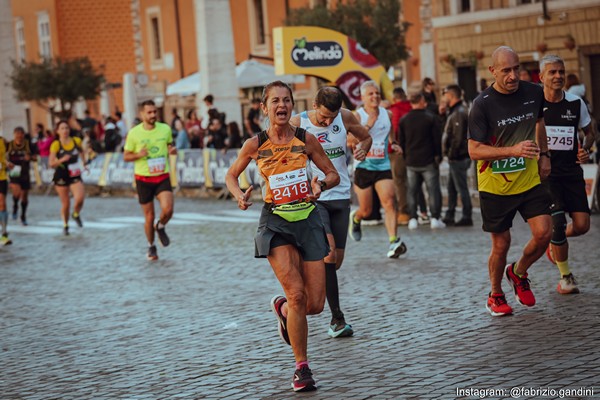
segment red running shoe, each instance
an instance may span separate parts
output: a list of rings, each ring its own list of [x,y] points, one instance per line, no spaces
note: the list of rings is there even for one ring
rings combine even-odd
[[[286,344],[290,345],[290,342],[287,330],[287,320],[283,315],[281,311],[283,304],[287,302],[286,298],[282,296],[274,296],[271,300],[271,307],[278,320],[278,331],[281,338]]]
[[[295,371],[292,383],[292,387],[295,392],[313,391],[317,389],[317,385],[315,381],[312,376],[312,373],[310,369],[306,364],[302,368]]]
[[[530,282],[528,278],[528,274],[526,272],[521,278],[514,273],[513,269],[515,263],[507,265],[505,269],[505,275],[508,282],[513,288],[516,300],[521,304],[525,306],[531,307],[535,305],[535,297],[532,292],[530,288]]]
[[[512,309],[507,303],[504,293],[492,294],[491,292],[488,297],[486,305],[486,309],[490,312],[491,315],[497,317],[501,316],[510,315],[514,312]]]
[[[552,245],[550,244],[549,244],[546,250],[546,255],[548,259],[551,263],[556,265],[556,261],[555,261],[552,249]]]

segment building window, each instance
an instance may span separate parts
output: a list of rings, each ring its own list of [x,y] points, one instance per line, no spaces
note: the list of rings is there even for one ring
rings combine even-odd
[[[150,57],[151,67],[162,67],[164,60],[164,54],[162,34],[160,7],[149,7],[146,11],[148,45]]]
[[[463,89],[464,95],[464,99],[469,102],[473,101],[473,100],[477,95],[477,77],[476,68],[472,66],[458,66],[456,69],[458,85]]]
[[[26,57],[25,37],[24,28],[24,24],[23,20],[18,18],[15,23],[15,30],[16,46],[17,58],[21,63],[25,61]]]
[[[268,0],[247,0],[248,18],[248,36],[250,43],[250,50],[251,54],[263,56],[269,56],[271,50],[270,45],[271,37],[269,27],[269,22],[268,9],[266,6]]]
[[[459,9],[459,13],[471,12],[471,0],[460,0]]]
[[[517,0],[517,5],[531,4],[536,3],[542,2],[541,1],[541,0]]]
[[[264,16],[264,12],[262,0],[253,0],[254,23],[254,27],[255,45],[264,45],[266,42],[265,37]]]
[[[38,21],[38,32],[39,46],[40,56],[45,59],[50,59],[52,56],[51,35],[50,28],[50,21],[49,16],[47,12],[43,12],[38,14],[37,23]]]
[[[152,40],[151,43],[153,50],[152,54],[155,61],[162,59],[162,55],[160,35],[160,28],[159,21],[158,17],[151,17],[151,36]]]

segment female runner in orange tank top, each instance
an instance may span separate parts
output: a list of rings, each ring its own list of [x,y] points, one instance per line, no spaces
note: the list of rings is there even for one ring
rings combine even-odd
[[[238,207],[245,211],[252,203],[250,199],[252,187],[243,192],[239,186],[238,178],[252,160],[256,160],[261,174],[265,180],[264,198],[265,202],[255,241],[258,257],[266,256],[286,296],[275,296],[271,301],[272,308],[279,322],[279,332],[282,339],[292,347],[296,363],[296,369],[292,383],[294,391],[316,390],[316,384],[308,367],[307,352],[307,340],[308,334],[307,315],[318,314],[323,310],[325,299],[325,270],[323,258],[329,252],[325,232],[317,210],[310,203],[319,198],[321,191],[333,187],[339,183],[339,176],[316,138],[289,124],[294,103],[292,92],[288,85],[279,80],[264,86],[261,109],[269,117],[270,125],[268,129],[245,142],[237,158],[226,175],[227,188],[238,201]],[[292,222],[276,214],[279,208],[293,209],[299,207],[306,210],[307,205],[310,214]],[[318,181],[316,176],[309,180],[306,176],[307,160],[314,162],[319,169],[325,173],[325,179]]]

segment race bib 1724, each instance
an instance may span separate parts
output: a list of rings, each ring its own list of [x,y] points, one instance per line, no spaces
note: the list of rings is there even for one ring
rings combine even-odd
[[[511,173],[520,171],[525,170],[526,166],[525,163],[525,159],[522,157],[511,157],[499,160],[492,161],[492,173]]]

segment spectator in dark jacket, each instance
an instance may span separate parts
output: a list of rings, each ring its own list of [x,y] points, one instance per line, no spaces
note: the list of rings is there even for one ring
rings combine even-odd
[[[225,141],[227,137],[227,133],[226,129],[221,122],[220,118],[213,118],[210,122],[207,133],[205,137],[205,147],[208,148],[218,149],[220,150],[225,148]]]
[[[225,146],[226,150],[231,149],[238,149],[242,147],[242,138],[240,132],[239,125],[235,122],[230,122],[227,126],[227,137],[225,140]]]
[[[425,109],[427,105],[422,92],[418,92],[410,96],[409,100],[413,109],[399,121],[399,141],[404,154],[407,171],[408,189],[407,197],[410,217],[408,229],[416,229],[418,225],[417,214],[418,193],[424,180],[427,187],[431,217],[431,229],[438,229],[445,228],[445,224],[440,219],[442,201],[439,174],[439,163],[441,159],[441,135],[438,117]]]
[[[462,89],[457,85],[450,85],[443,90],[443,95],[448,104],[449,112],[443,135],[443,155],[448,158],[449,168],[448,191],[448,209],[445,215],[444,221],[446,225],[463,226],[472,226],[472,206],[467,178],[467,173],[471,163],[468,151],[467,135],[468,125],[468,112],[462,100]],[[463,206],[462,213],[462,218],[457,222],[455,222],[455,210],[457,203],[457,194],[460,194],[461,201]]]
[[[435,91],[435,87],[436,85],[432,78],[426,77],[422,80],[422,93],[424,97],[426,104],[426,108],[435,115],[438,115],[438,108],[439,106],[437,101],[437,97]]]

